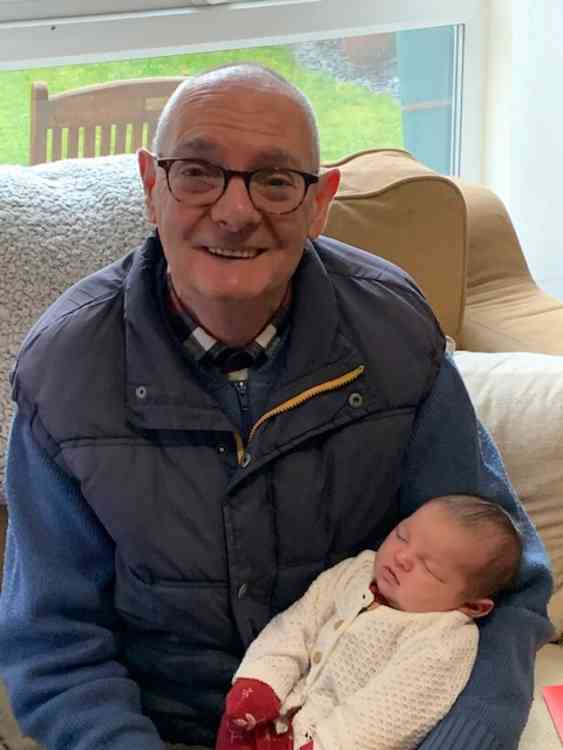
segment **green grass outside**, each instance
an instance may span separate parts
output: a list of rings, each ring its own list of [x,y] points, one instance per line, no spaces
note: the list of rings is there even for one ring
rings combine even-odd
[[[46,81],[50,93],[56,93],[92,84],[121,79],[157,76],[191,75],[222,63],[251,59],[274,68],[298,86],[310,99],[317,114],[320,128],[322,161],[333,161],[359,149],[390,147],[403,147],[401,115],[398,103],[389,95],[375,94],[356,84],[338,82],[328,75],[306,69],[295,61],[290,47],[260,47],[262,48],[169,56],[145,59],[0,72],[0,163],[28,164],[30,117],[29,119],[31,85],[34,80]]]

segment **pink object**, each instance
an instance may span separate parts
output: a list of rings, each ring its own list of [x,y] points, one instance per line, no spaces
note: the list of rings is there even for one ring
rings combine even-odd
[[[543,696],[560,739],[563,744],[563,684],[544,687],[543,690]]]

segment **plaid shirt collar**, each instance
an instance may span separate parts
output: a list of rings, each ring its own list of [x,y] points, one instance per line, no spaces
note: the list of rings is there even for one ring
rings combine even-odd
[[[280,306],[272,318],[252,342],[241,348],[230,347],[216,339],[196,321],[182,303],[174,287],[170,274],[166,272],[166,305],[173,327],[190,357],[200,366],[212,365],[228,375],[230,379],[242,380],[247,378],[249,367],[259,367],[277,350],[277,346],[285,329],[289,322],[291,291],[290,285]]]

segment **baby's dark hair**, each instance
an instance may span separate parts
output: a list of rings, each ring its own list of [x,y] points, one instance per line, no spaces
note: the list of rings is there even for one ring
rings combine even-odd
[[[522,532],[513,517],[497,503],[478,497],[467,495],[449,495],[432,499],[428,502],[441,504],[464,528],[478,532],[481,539],[488,538],[494,541],[493,551],[483,563],[481,570],[471,584],[468,593],[472,598],[493,597],[502,591],[510,589],[514,584],[520,568],[523,546]]]

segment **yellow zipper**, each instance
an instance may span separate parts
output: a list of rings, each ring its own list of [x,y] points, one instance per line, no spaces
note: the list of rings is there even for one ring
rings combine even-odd
[[[248,442],[250,442],[258,430],[268,419],[286,412],[301,405],[317,395],[338,389],[356,380],[365,371],[365,366],[362,365],[357,367],[353,370],[339,377],[312,387],[306,390],[262,415],[252,428],[250,433]],[[235,432],[235,439],[237,451],[237,458],[239,465],[243,459],[245,452],[243,441],[239,434]]]
[[[245,454],[245,447],[241,436],[238,432],[234,433],[235,441],[237,456],[237,461],[239,465],[241,464]]]

